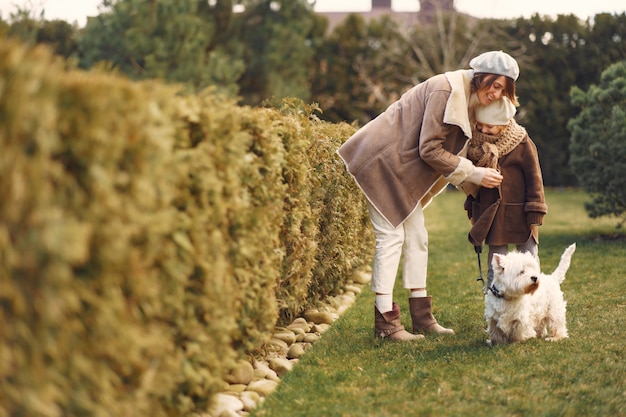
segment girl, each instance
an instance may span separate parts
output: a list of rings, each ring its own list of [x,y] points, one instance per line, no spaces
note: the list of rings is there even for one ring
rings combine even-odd
[[[487,284],[490,289],[493,279],[493,272],[491,263],[494,253],[507,254],[509,244],[515,244],[517,250],[522,252],[527,251],[538,257],[538,228],[547,212],[541,170],[536,147],[524,128],[515,122],[514,116],[516,112],[515,106],[506,98],[485,106],[478,106],[475,113],[476,123],[472,138],[469,143],[468,157],[476,166],[496,168],[502,173],[503,180],[500,186],[492,189],[481,188],[467,196],[465,208],[473,225],[469,233],[469,241],[477,247],[485,242],[489,246]]]

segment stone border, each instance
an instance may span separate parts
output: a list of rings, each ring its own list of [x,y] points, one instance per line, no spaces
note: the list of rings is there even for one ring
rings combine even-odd
[[[286,327],[276,327],[275,331],[266,348],[268,353],[263,359],[256,359],[251,363],[246,360],[241,360],[236,368],[225,380],[225,389],[216,395],[215,405],[206,413],[197,413],[197,417],[244,417],[264,401],[265,397],[272,393],[280,383],[280,377],[292,370],[306,350],[314,344],[330,326],[337,319],[352,305],[362,290],[363,286],[371,280],[371,273],[364,271],[356,271],[340,295],[328,298],[320,308],[308,310]]]

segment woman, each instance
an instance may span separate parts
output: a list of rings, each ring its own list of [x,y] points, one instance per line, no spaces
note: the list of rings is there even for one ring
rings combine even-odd
[[[437,75],[415,86],[378,116],[360,129],[339,148],[337,152],[366,196],[376,241],[371,288],[376,293],[375,306],[375,333],[378,337],[401,341],[418,339],[424,336],[408,333],[401,324],[399,307],[393,300],[393,288],[401,257],[403,257],[403,286],[410,290],[409,304],[414,332],[431,332],[439,334],[454,334],[453,330],[440,326],[432,314],[432,299],[427,295],[426,282],[428,251],[428,235],[424,224],[423,209],[449,182],[458,187],[467,182],[489,188],[498,187],[503,177],[494,169],[474,166],[464,155],[474,121],[473,108],[479,104],[486,105],[505,96],[516,104],[515,81],[520,73],[517,62],[509,55],[501,51],[491,51],[480,55],[470,61],[471,70],[459,70]]]

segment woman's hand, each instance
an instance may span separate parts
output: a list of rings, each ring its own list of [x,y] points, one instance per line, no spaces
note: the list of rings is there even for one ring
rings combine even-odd
[[[500,185],[502,181],[503,177],[498,170],[491,168],[486,168],[482,179],[480,185],[486,188],[494,188]]]

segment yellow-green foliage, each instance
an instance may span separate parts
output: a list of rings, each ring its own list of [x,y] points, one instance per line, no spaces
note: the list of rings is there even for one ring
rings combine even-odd
[[[317,298],[336,293],[344,285],[346,277],[351,276],[354,270],[368,264],[373,254],[373,237],[366,207],[366,202],[352,178],[344,173],[345,167],[342,161],[335,155],[335,151],[343,141],[337,138],[347,138],[354,132],[354,128],[344,123],[336,125],[320,123],[315,126],[313,133],[315,145],[310,156],[313,169],[312,176],[315,180],[312,184],[314,206],[319,212],[319,231],[318,246],[324,249],[316,252],[316,264],[313,271],[314,280],[309,288],[309,293]]]
[[[318,220],[319,212],[313,208],[312,197],[312,172],[310,156],[314,142],[312,136],[312,125],[310,117],[314,107],[303,106],[295,100],[286,100],[281,103],[273,103],[281,112],[273,115],[274,122],[279,131],[285,150],[285,160],[283,168],[283,180],[287,186],[284,202],[284,214],[280,236],[282,247],[284,251],[281,270],[278,280],[277,296],[282,321],[290,321],[307,306],[308,290],[311,282],[317,248]]]
[[[336,150],[356,129],[346,123],[332,124],[321,122],[314,114],[320,109],[314,105],[307,106],[294,100],[284,100],[280,103],[273,103],[281,112],[282,137],[287,151],[283,176],[289,188],[287,192],[284,225],[281,239],[285,249],[284,266],[278,291],[284,319],[291,319],[306,307],[315,306],[316,302],[338,292],[344,286],[354,270],[368,264],[373,253],[372,233],[363,196],[355,182],[346,172],[344,164],[336,154]]]
[[[243,107],[210,91],[191,96],[157,82],[134,83],[110,74],[72,70],[43,48],[28,49],[7,40],[0,42],[0,370],[0,416],[182,416],[205,410],[235,362],[259,348],[270,336],[280,316],[291,316],[343,287],[353,270],[369,263],[372,244],[362,196],[334,151],[355,129],[346,125],[333,125],[318,121],[309,110]]]

